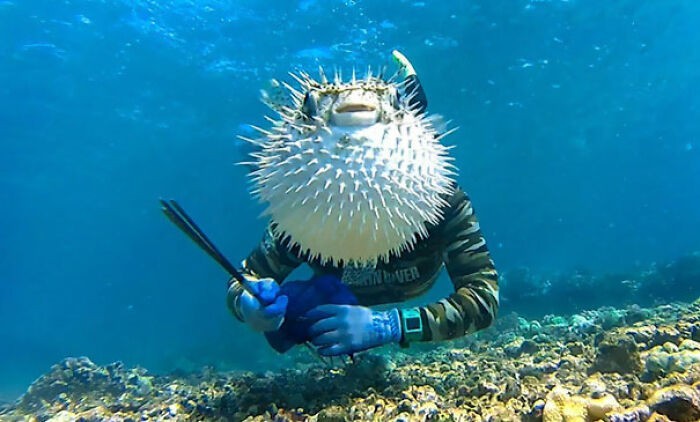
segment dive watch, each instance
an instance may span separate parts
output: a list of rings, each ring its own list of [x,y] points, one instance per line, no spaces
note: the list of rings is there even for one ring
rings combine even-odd
[[[423,334],[423,325],[420,310],[417,308],[400,309],[402,334],[402,344],[407,344],[414,341],[418,341],[422,340]]]

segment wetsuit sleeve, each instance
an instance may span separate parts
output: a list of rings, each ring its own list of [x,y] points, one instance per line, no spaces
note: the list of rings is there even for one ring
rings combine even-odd
[[[242,262],[240,270],[245,277],[253,282],[265,278],[271,278],[280,283],[297,267],[301,264],[301,260],[274,236],[272,227],[268,226],[261,241],[255,249]],[[227,296],[227,305],[236,318],[243,320],[239,307],[240,296],[243,292],[243,288],[239,282],[232,277],[229,281],[229,286]]]
[[[406,77],[405,80],[405,95],[407,95],[409,106],[416,109],[418,114],[422,114],[426,111],[428,104],[427,97],[420,81],[417,75],[413,74]]]
[[[423,331],[422,341],[432,341],[456,338],[488,327],[496,317],[499,305],[498,276],[470,200],[462,190],[458,190],[450,199],[450,205],[436,235],[441,236],[443,240],[443,258],[449,276],[454,286],[455,292],[447,297],[435,303],[420,308]]]

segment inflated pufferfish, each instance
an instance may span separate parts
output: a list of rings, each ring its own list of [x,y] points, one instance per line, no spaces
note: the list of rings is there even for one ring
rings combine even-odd
[[[406,93],[404,83],[374,75],[369,69],[364,78],[358,79],[354,73],[348,82],[337,71],[331,83],[320,68],[320,79],[316,80],[304,72],[290,75],[299,83],[299,89],[284,84],[290,95],[289,105],[282,105],[268,97],[263,99],[280,116],[277,120],[268,118],[272,126],[267,130],[255,127],[262,135],[257,139],[244,139],[256,144],[260,150],[252,155],[254,169],[251,173],[254,194],[267,206],[265,213],[274,221],[275,235],[299,247],[301,252],[323,263],[367,265],[411,249],[419,238],[427,236],[427,224],[439,223],[447,198],[453,191],[452,177],[455,173],[447,148],[439,142],[446,134],[438,134],[431,118],[418,112],[409,105],[411,93]]]

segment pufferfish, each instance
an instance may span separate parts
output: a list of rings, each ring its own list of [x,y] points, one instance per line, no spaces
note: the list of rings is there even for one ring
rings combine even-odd
[[[274,235],[307,256],[324,264],[369,266],[412,249],[418,240],[428,235],[428,225],[438,223],[447,204],[446,199],[454,190],[455,167],[441,138],[452,131],[438,133],[434,119],[418,111],[410,102],[412,93],[395,76],[387,79],[368,70],[364,77],[356,78],[354,70],[351,78],[345,82],[338,71],[330,82],[321,68],[318,81],[305,72],[290,73],[299,86],[281,84],[288,92],[287,105],[267,93],[262,100],[275,111],[279,118],[267,118],[271,125],[269,129],[254,127],[261,135],[254,139],[242,138],[258,146],[251,162],[245,163],[254,167],[250,173],[253,193],[266,207],[263,214],[272,218]]]

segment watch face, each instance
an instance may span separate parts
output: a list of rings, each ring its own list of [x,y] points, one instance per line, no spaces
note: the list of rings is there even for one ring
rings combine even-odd
[[[405,322],[407,330],[412,331],[419,330],[421,327],[421,322],[420,318],[409,318],[405,320]]]

